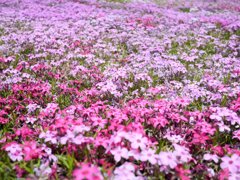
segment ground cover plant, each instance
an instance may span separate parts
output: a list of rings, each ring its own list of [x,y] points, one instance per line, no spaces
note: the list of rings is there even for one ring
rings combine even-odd
[[[240,2],[236,0],[174,1],[138,2],[134,1],[56,0],[22,0],[18,1],[0,0],[0,179],[82,179],[94,180],[109,179],[129,180],[138,179],[222,179],[240,180],[240,175]]]

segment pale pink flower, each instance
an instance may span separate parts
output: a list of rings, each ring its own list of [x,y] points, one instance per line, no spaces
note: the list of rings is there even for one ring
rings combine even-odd
[[[68,142],[66,141],[72,140],[75,136],[73,132],[69,130],[67,130],[66,135],[60,138],[60,142],[61,144],[65,144]]]
[[[226,125],[222,122],[221,122],[217,123],[217,124],[219,128],[220,133],[221,132],[226,132],[224,131],[229,132],[230,132],[231,128],[230,130],[229,126]]]
[[[236,173],[240,171],[240,158],[237,154],[233,154],[231,157],[227,156],[225,156],[221,158],[222,162],[221,161],[220,167],[223,169],[227,168],[231,173]]]
[[[6,147],[5,149],[8,153],[9,156],[12,161],[19,161],[23,160],[23,157],[24,155],[22,151],[23,150],[21,146],[18,144],[14,144],[16,143],[12,144]]]
[[[179,135],[172,135],[168,134],[163,137],[167,139],[171,142],[174,143],[178,143],[183,141],[184,139]]]
[[[132,157],[136,160],[141,160],[141,152],[140,154],[139,150],[135,149],[131,149],[129,152],[129,157]]]
[[[141,149],[145,149],[148,142],[148,139],[147,138],[142,136],[142,134],[136,134],[138,133],[132,135],[134,136],[128,140],[131,142],[131,147],[134,149],[140,148]]]
[[[37,121],[37,118],[31,117],[27,117],[27,118],[26,122],[29,123],[34,124],[35,121]]]
[[[39,138],[44,138],[45,140],[45,142],[51,142],[53,144],[57,144],[57,136],[56,138],[57,132],[53,131],[47,131],[45,132],[40,133]]]
[[[203,159],[207,161],[215,161],[213,162],[218,163],[219,157],[217,155],[213,154],[204,154]]]
[[[141,161],[148,161],[152,164],[156,164],[157,162],[157,158],[156,160],[157,157],[154,150],[150,149],[146,149],[142,151],[141,154],[140,159],[141,157]]]
[[[118,180],[123,180],[121,179],[128,180],[143,180],[143,177],[141,176],[136,176],[135,173],[135,168],[133,164],[128,162],[125,162],[125,163],[115,169],[113,173],[114,174],[113,179]]]
[[[32,104],[30,104],[26,106],[26,107],[28,111],[28,113],[32,113],[33,112],[38,108],[40,108],[40,106],[34,103]]]
[[[49,176],[52,172],[52,169],[50,167],[48,162],[45,163],[40,165],[40,167],[34,168],[34,171],[37,176],[43,178],[49,178]]]
[[[234,134],[233,138],[235,138],[239,140],[240,140],[240,130],[237,130],[233,132],[233,136]]]
[[[112,150],[109,151],[114,155],[114,158],[117,163],[118,162],[122,159],[120,158],[123,158],[128,159],[129,155],[129,151],[125,148],[121,148],[119,145],[118,147]]]
[[[172,152],[160,152],[160,154],[158,156],[158,164],[161,165],[168,166],[172,169],[176,167],[177,165],[177,160],[175,156]]]
[[[173,151],[173,153],[177,159],[180,163],[184,163],[189,162],[192,158],[190,152],[189,154],[189,149],[188,149],[185,147],[177,144],[173,144],[173,145],[175,149],[175,151]]]

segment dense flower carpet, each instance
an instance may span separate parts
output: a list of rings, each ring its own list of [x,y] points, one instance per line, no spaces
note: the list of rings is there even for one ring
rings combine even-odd
[[[194,179],[223,179],[240,180],[240,0],[179,0],[148,2],[131,2],[72,0],[0,0],[0,179],[43,179],[110,180],[179,179],[185,180]]]

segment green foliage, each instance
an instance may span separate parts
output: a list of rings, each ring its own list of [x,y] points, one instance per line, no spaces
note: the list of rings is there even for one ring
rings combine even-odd
[[[240,29],[239,29],[235,31],[235,34],[238,36],[240,36]]]
[[[168,140],[164,139],[159,139],[158,142],[157,149],[156,153],[158,154],[162,151],[164,151],[168,150],[170,146],[170,142]]]
[[[203,46],[200,47],[200,49],[205,51],[208,55],[212,55],[216,53],[215,44],[211,43],[213,42],[209,42],[207,43]]]
[[[191,111],[195,110],[196,109],[200,111],[202,111],[203,107],[203,101],[202,103],[201,98],[197,98],[199,99],[193,101],[193,102],[188,105],[187,109]]]
[[[51,90],[52,94],[56,94],[57,92],[58,87],[57,86],[57,80],[55,78],[51,78],[49,81],[49,82],[51,85]]]
[[[35,167],[39,167],[41,162],[40,159],[36,159],[38,160],[25,161],[21,161],[19,165],[21,169],[22,168],[23,169],[30,174],[34,174],[34,169]]]
[[[229,40],[231,36],[231,33],[228,31],[224,31],[222,36],[223,36],[224,41],[225,40]]]
[[[16,55],[15,58],[15,60],[11,62],[11,65],[14,67],[12,68],[16,68],[19,62],[20,56],[21,55]]]
[[[187,40],[184,44],[183,44],[185,48],[192,49],[195,47],[197,41],[192,39]]]
[[[228,101],[228,96],[227,95],[223,95],[221,103],[221,107],[222,105],[223,107],[227,105]]]
[[[71,100],[71,96],[68,94],[62,94],[58,96],[57,101],[56,101],[61,109],[65,109],[64,108],[69,106],[72,102]]]
[[[173,55],[177,55],[178,54],[178,50],[179,44],[178,42],[173,41],[171,45],[171,49],[169,50],[169,54]]]
[[[27,44],[20,52],[20,54],[24,55],[28,55],[34,52],[34,45],[32,44]]]
[[[9,157],[5,151],[0,151],[0,179],[3,180],[11,180],[16,179],[16,174],[14,170],[14,165],[11,161]]]
[[[219,29],[215,29],[208,32],[207,34],[215,38],[219,38],[221,40],[228,40],[226,41],[230,40],[230,38],[232,34],[230,31],[224,30],[221,28]]]
[[[190,8],[184,7],[179,9],[181,10],[180,11],[188,13],[190,12]]]
[[[9,114],[7,118],[9,119],[9,122],[5,124],[0,124],[0,140],[4,134],[7,133],[13,132],[13,128],[15,124],[15,122],[17,118],[17,114],[13,112],[10,114]]]
[[[234,144],[238,141],[235,139],[233,139],[231,134],[229,133],[223,132],[219,132],[221,131],[217,130],[212,138],[213,144],[213,145],[217,146],[216,145],[224,146],[222,145],[229,144]]]
[[[24,22],[17,20],[15,23],[15,27],[19,30],[23,29],[24,26]]]
[[[224,75],[223,82],[224,84],[228,84],[231,78],[231,73],[228,73],[225,77]]]
[[[148,71],[150,72],[148,74],[151,78],[153,82],[152,83],[153,88],[154,87],[158,85],[163,83],[162,80],[158,77],[159,76],[154,73],[154,69],[152,69]]]
[[[125,43],[120,43],[119,45],[118,43],[117,49],[120,53],[121,51],[121,58],[123,59],[127,57],[129,53],[128,50],[127,44]]]
[[[4,98],[6,98],[12,94],[12,91],[8,90],[3,90],[5,89],[1,90],[0,91],[0,96]]]
[[[5,31],[6,30],[2,27],[0,27],[0,36],[4,35]]]
[[[66,175],[69,177],[71,177],[72,173],[73,170],[76,162],[77,162],[74,156],[72,155],[66,154],[68,155],[57,155],[58,161],[59,159],[58,163],[59,165],[65,169],[66,169]]]

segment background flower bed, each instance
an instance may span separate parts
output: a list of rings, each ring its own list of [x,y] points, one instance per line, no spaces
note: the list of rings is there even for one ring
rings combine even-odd
[[[112,2],[52,0],[44,1],[30,0],[14,1],[0,0],[0,149],[0,178],[5,179],[25,178],[34,179],[61,179],[66,178],[85,179],[191,179],[240,179],[240,132],[239,128],[240,90],[239,82],[240,68],[240,51],[239,47],[240,25],[239,1],[174,1],[151,3],[124,3]]]

